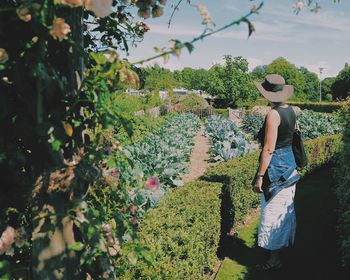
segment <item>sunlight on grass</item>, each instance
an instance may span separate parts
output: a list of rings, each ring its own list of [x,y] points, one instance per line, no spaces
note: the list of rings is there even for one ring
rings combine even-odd
[[[225,258],[223,262],[219,272],[216,278],[218,280],[225,280],[230,279],[239,280],[244,279],[245,275],[247,272],[247,267],[235,261],[228,258]],[[245,226],[243,226],[239,229],[237,238],[238,238],[244,241],[247,247],[252,248],[255,246],[257,229],[258,229],[259,220],[258,215],[253,219],[251,223]]]

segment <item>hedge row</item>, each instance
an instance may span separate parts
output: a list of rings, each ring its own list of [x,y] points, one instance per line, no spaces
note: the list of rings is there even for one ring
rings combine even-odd
[[[226,222],[226,231],[233,230],[243,221],[250,210],[258,205],[260,196],[253,192],[251,183],[258,166],[258,162],[259,152],[254,152],[247,156],[231,160],[211,168],[207,170],[202,179],[209,181],[223,183],[224,193],[225,197],[223,201],[225,205],[223,214],[223,218]],[[339,151],[341,144],[341,139],[339,135],[333,135],[331,136],[326,136],[311,140],[305,142],[306,151],[308,155],[309,161],[309,165],[299,172],[303,176],[328,163],[335,154]]]
[[[214,109],[214,113],[220,115],[221,115],[227,118],[229,117],[229,112],[227,108],[225,109]]]
[[[166,198],[161,201],[158,207],[149,211],[146,215],[141,225],[139,233],[141,243],[150,250],[150,255],[153,256],[152,265],[142,262],[138,262],[131,275],[127,275],[125,279],[208,279],[210,275],[213,271],[217,260],[217,250],[220,236],[221,216],[220,212],[221,202],[220,196],[222,185],[219,183],[215,183],[200,181],[194,181],[176,189],[170,190]]]
[[[339,154],[339,163],[338,161],[335,174],[337,179],[336,193],[339,205],[338,213],[339,217],[337,229],[338,233],[338,237],[343,264],[350,273],[350,162],[349,164],[350,156],[350,104],[344,108],[342,115],[345,129],[343,133],[343,145],[340,153]]]
[[[304,110],[304,109],[316,111],[316,112],[331,113],[336,111],[342,109],[345,103],[343,102],[299,102],[287,101],[286,103],[291,105],[293,106],[297,106]]]

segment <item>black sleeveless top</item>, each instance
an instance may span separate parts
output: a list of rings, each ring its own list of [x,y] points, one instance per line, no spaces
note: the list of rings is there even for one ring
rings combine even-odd
[[[273,108],[275,110],[279,113],[280,117],[280,124],[278,128],[278,133],[276,145],[275,149],[276,149],[292,145],[293,138],[293,134],[295,129],[296,119],[296,115],[292,107],[290,106],[283,108],[278,106]],[[264,145],[265,135],[266,122],[266,118],[265,116],[265,121],[258,134],[258,139],[262,146]]]

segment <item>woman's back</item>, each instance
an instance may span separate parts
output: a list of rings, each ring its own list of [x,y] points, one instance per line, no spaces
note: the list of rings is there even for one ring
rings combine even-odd
[[[285,107],[282,107],[278,106],[273,109],[275,110],[279,113],[280,117],[280,124],[278,128],[278,133],[276,145],[276,149],[292,145],[293,138],[293,134],[295,129],[296,118],[296,114],[291,106]]]
[[[295,129],[296,119],[296,115],[292,107],[291,106],[283,107],[279,106],[277,106],[272,109],[276,110],[279,114],[280,118],[280,124],[278,128],[278,132],[276,144],[275,150],[276,149],[292,145],[294,129]],[[258,134],[258,139],[263,146],[264,142],[266,125],[266,117],[263,125]]]

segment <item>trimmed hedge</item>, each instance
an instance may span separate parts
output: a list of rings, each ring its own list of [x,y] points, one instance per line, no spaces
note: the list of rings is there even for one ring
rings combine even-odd
[[[234,229],[243,222],[250,209],[259,206],[260,196],[252,191],[251,183],[258,166],[258,162],[259,152],[254,152],[247,156],[234,159],[218,165],[207,170],[202,179],[214,182],[223,182],[225,207],[223,211],[223,218],[226,222],[226,227],[222,229],[228,231]],[[339,135],[334,135],[330,136],[326,136],[304,142],[309,161],[309,165],[299,172],[303,176],[328,163],[339,150],[341,145],[341,139]]]
[[[218,115],[221,115],[227,118],[229,117],[229,113],[228,109],[214,109],[214,113]]]
[[[345,129],[342,136],[343,144],[341,151],[339,154],[339,159],[335,173],[337,180],[336,193],[339,205],[338,212],[339,216],[337,228],[338,237],[340,249],[342,256],[342,261],[343,265],[347,270],[350,274],[350,162],[349,164],[350,156],[350,104],[345,107],[342,113],[343,120]]]
[[[152,256],[153,256],[152,265],[147,264],[140,261],[134,269],[133,275],[128,275],[126,279],[208,279],[214,268],[217,260],[217,250],[220,236],[221,216],[220,212],[221,202],[220,196],[222,184],[200,181],[194,181],[179,188],[170,190],[166,198],[161,201],[158,207],[150,210],[146,215],[140,227],[139,235],[142,244],[149,249]]]
[[[302,110],[306,109],[316,111],[316,112],[331,113],[336,111],[342,109],[345,104],[344,102],[299,102],[287,101],[286,103],[291,105],[300,107]]]

